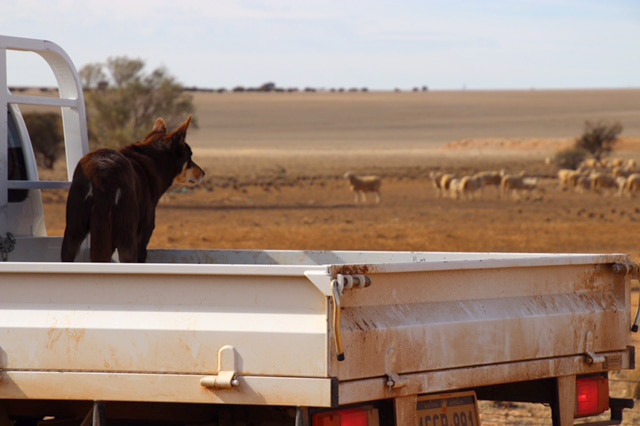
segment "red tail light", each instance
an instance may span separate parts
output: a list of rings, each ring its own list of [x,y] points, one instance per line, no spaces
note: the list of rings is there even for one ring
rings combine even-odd
[[[576,404],[575,417],[586,417],[601,414],[609,409],[609,395],[608,378],[601,376],[593,376],[591,377],[578,378],[576,382]]]
[[[359,408],[347,409],[328,412],[318,413],[313,416],[313,426],[376,426],[379,424],[378,417],[378,410],[372,407],[361,407]]]

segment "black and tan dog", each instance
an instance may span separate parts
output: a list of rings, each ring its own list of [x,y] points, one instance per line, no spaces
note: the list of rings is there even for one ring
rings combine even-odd
[[[161,118],[157,119],[153,128],[143,141],[124,147],[118,151],[110,149],[100,149],[88,154],[82,158],[75,169],[67,200],[66,225],[61,252],[62,261],[73,262],[86,235],[90,233],[90,258],[92,262],[108,262],[117,248],[120,262],[146,262],[147,246],[155,226],[155,212],[159,199],[174,182],[191,186],[198,184],[204,178],[204,172],[192,159],[192,151],[186,141],[186,133],[191,120],[190,116],[178,129],[171,133],[167,132],[165,121]]]

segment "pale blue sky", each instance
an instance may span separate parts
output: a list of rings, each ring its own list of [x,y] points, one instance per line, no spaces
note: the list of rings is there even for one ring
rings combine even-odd
[[[148,70],[162,65],[184,85],[210,88],[259,85],[270,80],[281,87],[399,89],[427,86],[431,89],[594,88],[640,87],[640,1],[634,0],[290,0],[19,0],[3,5],[0,17],[0,34],[46,39],[56,42],[66,50],[79,68],[88,63],[105,61],[110,55],[144,59]],[[11,85],[43,84],[40,69],[19,56],[13,60],[19,70],[9,75]]]

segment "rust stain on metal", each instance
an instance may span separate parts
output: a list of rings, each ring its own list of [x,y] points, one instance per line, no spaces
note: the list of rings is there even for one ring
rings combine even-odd
[[[352,324],[355,329],[362,332],[366,332],[370,330],[374,330],[378,328],[375,322],[371,320],[369,321],[365,318],[354,318],[354,320]]]
[[[374,272],[376,270],[375,266],[367,264],[350,264],[348,265],[337,265],[332,267],[332,275],[340,274],[345,275],[363,275]]]
[[[599,269],[597,265],[592,265],[591,267],[583,272],[579,275],[577,277],[578,282],[575,284],[579,284],[578,285],[577,289],[581,291],[592,291],[597,289],[598,285],[598,276],[602,274],[603,271]]]
[[[348,308],[343,314],[343,326],[346,331],[352,331],[364,333],[375,330],[381,329],[377,320],[376,315],[381,316],[385,315],[385,310],[369,309],[365,310],[356,308]]]
[[[77,351],[80,345],[86,334],[86,330],[82,329],[68,329],[67,331],[67,335],[70,342],[74,344],[73,348]]]
[[[49,329],[47,333],[48,340],[47,341],[47,346],[46,344],[47,349],[52,349],[57,343],[60,339],[62,335],[62,331],[61,330],[57,328],[57,323],[55,320],[54,322]]]

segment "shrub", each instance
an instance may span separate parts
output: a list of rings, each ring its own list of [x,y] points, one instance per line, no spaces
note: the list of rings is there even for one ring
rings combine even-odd
[[[567,169],[577,169],[579,166],[589,154],[587,151],[581,148],[568,148],[558,152],[555,156],[554,161],[556,165],[560,168]]]
[[[592,155],[599,163],[603,156],[611,152],[624,127],[618,122],[609,123],[601,121],[595,122],[586,121],[583,134],[577,139],[575,145],[577,149],[583,149]]]
[[[169,128],[175,127],[194,111],[192,99],[166,70],[162,67],[145,74],[143,61],[121,57],[109,58],[105,64],[91,64],[84,67],[81,72],[85,86],[89,132],[91,148],[103,147],[118,148],[141,140],[152,128],[155,121],[158,117],[164,118]],[[195,118],[192,127],[198,127]]]
[[[62,120],[60,115],[56,113],[25,113],[23,116],[37,161],[40,166],[50,169],[52,169],[58,157],[63,151],[63,144],[64,140],[62,126]]]

